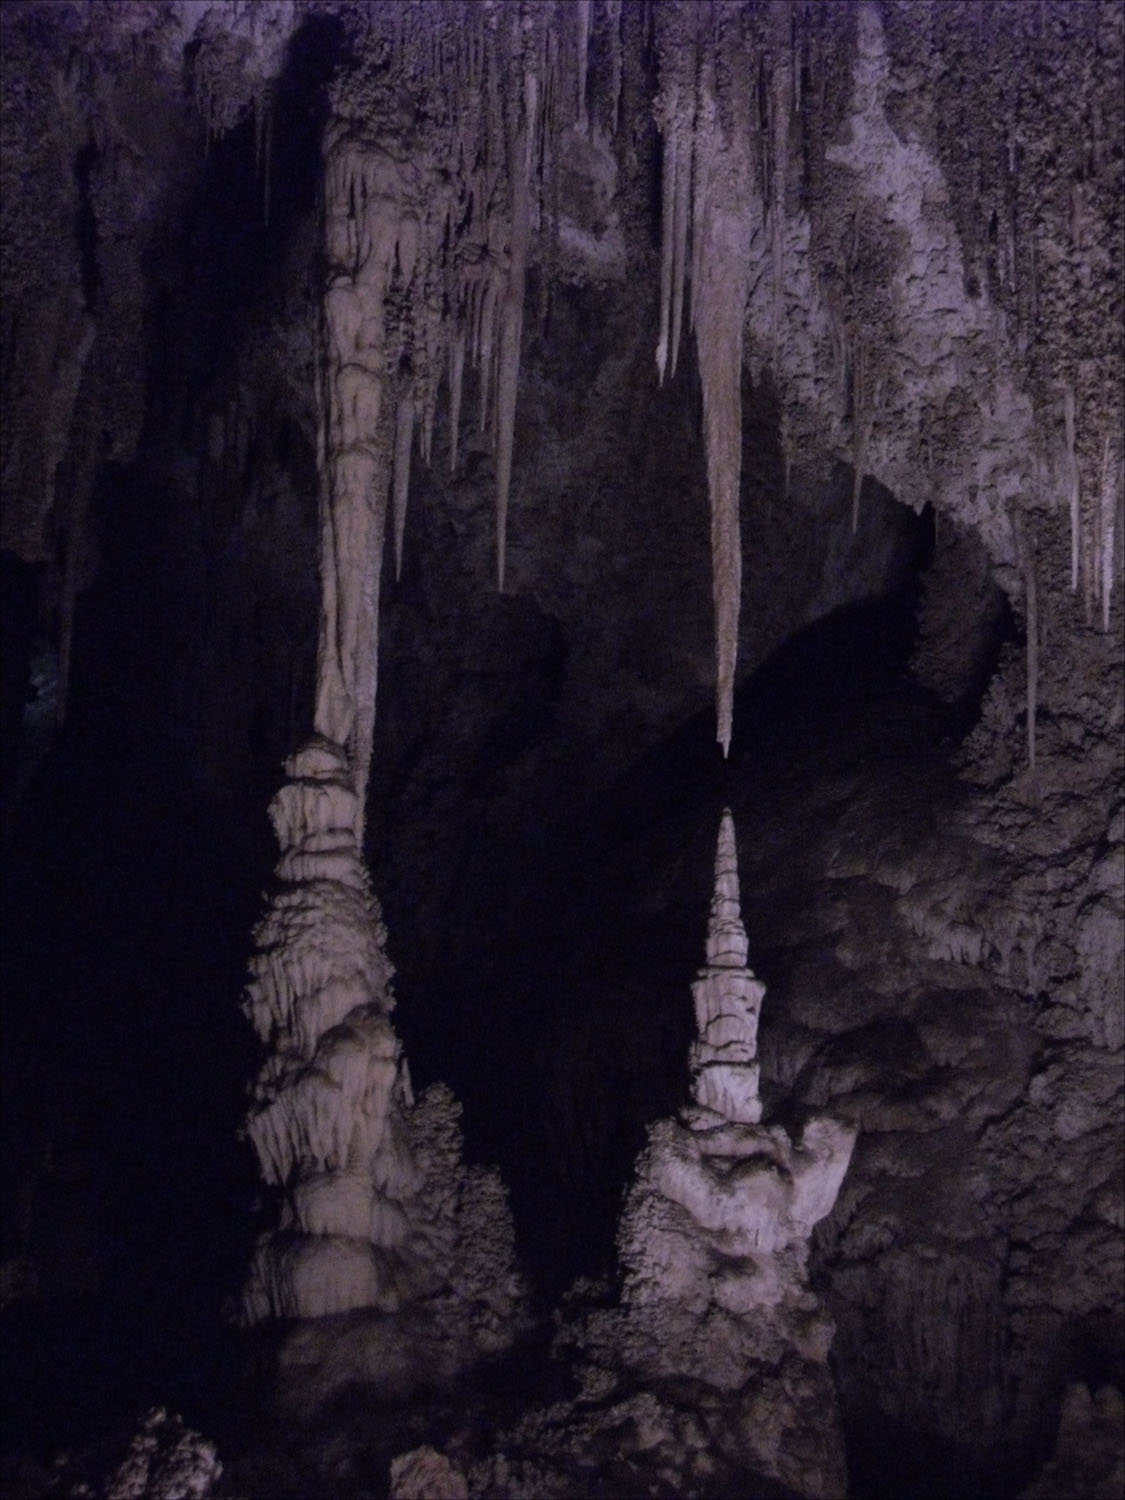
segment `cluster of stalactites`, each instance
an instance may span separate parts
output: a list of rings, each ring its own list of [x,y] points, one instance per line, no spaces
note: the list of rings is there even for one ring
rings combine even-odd
[[[686,315],[696,340],[704,409],[704,428],[710,509],[716,669],[717,738],[726,756],[731,741],[733,692],[737,659],[741,585],[739,502],[741,474],[741,371],[755,194],[763,191],[761,170],[756,173],[751,101],[757,78],[750,66],[729,66],[719,87],[716,61],[722,49],[745,47],[745,38],[731,30],[737,21],[728,8],[701,5],[666,9],[657,13],[661,83],[654,111],[663,137],[663,179],[660,323],[656,355],[659,379],[675,374]],[[775,245],[775,281],[780,288],[780,206],[770,215]]]
[[[504,588],[519,359],[530,243],[543,218],[543,184],[551,175],[561,129],[587,124],[587,57],[595,14],[593,4],[467,5],[450,0],[440,4],[400,6],[392,19],[390,75],[421,91],[426,119],[403,154],[394,143],[394,126],[369,122],[363,79],[342,85],[325,139],[325,243],[328,266],[319,384],[323,596],[315,725],[317,732],[349,748],[361,810],[374,725],[379,587],[390,503],[395,573],[401,573],[412,456],[416,446],[429,464],[440,391],[448,387],[450,471],[456,469],[465,374],[475,375],[479,429],[490,435],[496,456],[496,561],[498,586]],[[614,2],[604,13],[619,38],[621,8]]]
[[[1084,488],[1078,453],[1078,417],[1074,386],[1068,382],[1062,391],[1065,440],[1064,481],[1071,530],[1071,591],[1082,595],[1087,624],[1097,616],[1103,631],[1108,630],[1114,575],[1123,568],[1119,555],[1123,542],[1122,506],[1125,501],[1125,451],[1120,434],[1111,426],[1106,429],[1100,447],[1098,470],[1095,483]]]
[[[760,1008],[765,989],[747,966],[748,940],[741,918],[736,839],[732,815],[728,808],[722,815],[716,853],[714,886],[706,943],[706,964],[692,985],[697,1031],[690,1055],[693,1099],[707,1121],[716,1115],[733,1124],[755,1124],[761,1119],[757,1033]]]

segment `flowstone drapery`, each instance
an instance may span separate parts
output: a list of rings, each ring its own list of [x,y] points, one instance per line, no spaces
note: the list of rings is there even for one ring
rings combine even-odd
[[[857,1132],[834,1119],[813,1117],[795,1139],[781,1125],[762,1125],[756,1060],[758,1011],[765,990],[746,965],[747,937],[741,921],[733,819],[726,810],[720,826],[705,964],[693,987],[698,1033],[691,1050],[692,1102],[679,1115],[652,1126],[620,1223],[617,1245],[624,1276],[620,1310],[591,1315],[586,1336],[599,1364],[639,1376],[659,1392],[665,1382],[697,1381],[705,1394],[699,1401],[718,1449],[727,1458],[811,1496],[845,1493],[843,1445],[827,1358],[834,1331],[832,1321],[807,1282],[808,1243],[814,1225],[832,1209],[850,1161]]]

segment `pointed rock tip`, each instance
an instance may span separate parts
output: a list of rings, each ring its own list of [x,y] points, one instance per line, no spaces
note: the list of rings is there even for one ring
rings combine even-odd
[[[733,816],[729,808],[724,808],[721,816],[716,849],[715,868],[715,900],[725,908],[723,915],[736,921],[740,918],[740,893],[737,857],[737,846]]]

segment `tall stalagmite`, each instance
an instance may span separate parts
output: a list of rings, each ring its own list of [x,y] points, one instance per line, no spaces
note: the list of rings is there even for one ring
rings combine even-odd
[[[757,1049],[758,1014],[765,989],[746,965],[748,942],[740,916],[737,852],[732,814],[727,808],[722,815],[716,856],[715,881],[706,946],[706,965],[692,985],[698,1035],[691,1052],[692,1092],[697,1105],[738,1123],[755,1124],[761,1119]]]
[[[807,1262],[811,1230],[833,1207],[850,1161],[857,1131],[838,1120],[813,1116],[794,1140],[782,1125],[761,1126],[756,1053],[758,1010],[765,990],[746,965],[747,939],[741,920],[733,818],[726,810],[719,831],[705,965],[693,987],[698,1034],[691,1050],[693,1104],[651,1127],[621,1219],[617,1243],[624,1276],[621,1311],[591,1315],[586,1337],[599,1362],[661,1386],[698,1381],[711,1417],[732,1435],[724,1447],[744,1465],[810,1497],[845,1493],[843,1445],[827,1358],[834,1330],[831,1319],[808,1285]]]

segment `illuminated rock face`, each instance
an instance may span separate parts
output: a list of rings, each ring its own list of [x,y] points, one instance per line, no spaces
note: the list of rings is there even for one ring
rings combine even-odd
[[[360,1307],[397,1305],[404,1289],[406,1220],[402,1208],[419,1187],[401,1124],[411,1099],[408,1075],[389,1018],[393,1003],[380,914],[354,843],[355,801],[344,753],[321,739],[290,758],[287,779],[273,801],[270,813],[283,850],[276,870],[280,884],[258,933],[245,1009],[269,1054],[257,1083],[248,1129],[267,1183],[286,1190],[286,1206],[280,1229],[259,1246],[243,1309],[248,1320],[319,1315]]]
[[[266,1182],[284,1193],[280,1222],[259,1240],[243,1299],[243,1319],[252,1325],[272,1318],[310,1320],[283,1361],[303,1372],[289,1396],[306,1409],[329,1395],[340,1380],[379,1383],[392,1364],[397,1393],[440,1371],[449,1374],[505,1347],[515,1332],[521,1300],[506,1194],[496,1172],[462,1165],[459,1106],[448,1089],[436,1085],[415,1102],[402,1049],[390,1022],[392,969],[385,952],[385,929],[355,842],[355,797],[344,750],[325,739],[315,739],[286,764],[287,779],[273,800],[270,813],[281,845],[276,891],[258,931],[245,1009],[267,1051],[247,1127]]]
[[[826,1361],[835,1329],[807,1280],[808,1244],[814,1225],[832,1209],[851,1158],[856,1130],[835,1120],[813,1117],[795,1140],[782,1126],[761,1126],[756,1045],[758,1010],[765,989],[746,966],[747,940],[741,921],[733,821],[725,811],[720,831],[705,967],[693,986],[699,1035],[691,1050],[694,1102],[678,1118],[658,1121],[640,1158],[617,1238],[624,1279],[622,1314],[609,1317],[594,1338],[600,1347],[605,1333],[618,1341],[612,1358],[651,1381],[691,1378],[720,1393],[739,1460],[807,1495],[843,1494],[846,1482],[834,1392]]]

